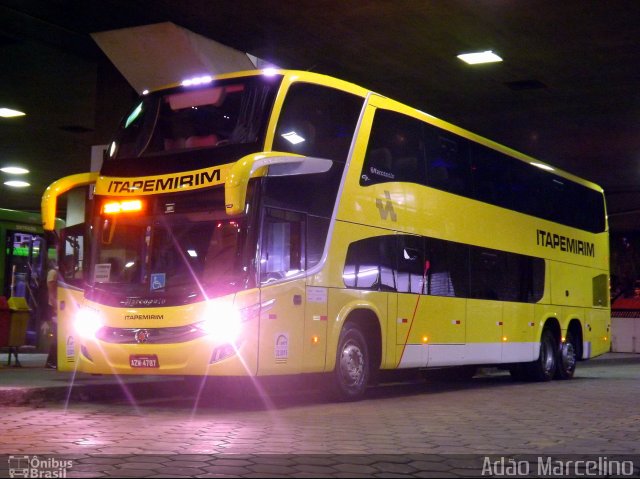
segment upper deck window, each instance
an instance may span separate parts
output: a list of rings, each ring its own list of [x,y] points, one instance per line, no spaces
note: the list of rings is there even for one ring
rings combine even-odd
[[[296,153],[308,156],[332,159],[344,162],[347,157],[359,115],[364,101],[361,97],[336,89],[314,84],[300,82],[292,85],[288,91],[276,129],[272,150]]]
[[[409,182],[430,187],[594,233],[600,233],[606,230],[604,197],[602,193],[496,150],[420,120],[394,111],[378,109],[375,114],[360,180],[360,186],[391,182]]]
[[[206,86],[176,88],[144,96],[124,119],[108,152],[108,160],[163,155],[191,150],[261,142],[266,124],[279,83],[279,78],[256,76],[219,81]]]

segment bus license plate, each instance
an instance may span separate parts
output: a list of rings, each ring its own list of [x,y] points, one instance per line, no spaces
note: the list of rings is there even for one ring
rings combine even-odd
[[[159,368],[159,363],[157,355],[130,355],[130,366],[133,368]]]

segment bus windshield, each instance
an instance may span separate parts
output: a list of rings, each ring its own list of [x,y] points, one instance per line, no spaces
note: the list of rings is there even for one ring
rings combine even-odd
[[[248,287],[251,261],[247,240],[248,221],[246,216],[230,217],[224,212],[223,187],[216,187],[205,193],[180,194],[143,198],[140,211],[109,214],[103,213],[114,200],[110,198],[99,202],[100,213],[94,225],[92,273],[90,278],[95,294],[100,294],[105,303],[125,304],[132,298],[162,298],[162,304],[182,304],[230,293]]]
[[[183,87],[145,95],[124,118],[107,153],[107,161],[172,153],[202,148],[209,148],[257,142],[261,138],[279,81],[271,77],[249,76],[197,86]]]

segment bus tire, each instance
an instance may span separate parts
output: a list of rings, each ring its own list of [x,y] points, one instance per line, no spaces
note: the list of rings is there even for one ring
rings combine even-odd
[[[555,378],[564,380],[571,379],[573,376],[575,371],[577,360],[577,347],[576,340],[572,332],[568,332],[565,341],[560,348],[557,355],[557,365]]]
[[[336,363],[333,375],[333,388],[337,399],[344,401],[354,401],[360,399],[365,393],[370,376],[370,363],[369,350],[365,336],[357,325],[348,323],[342,329],[339,340],[336,358]]]
[[[545,328],[542,333],[540,343],[540,351],[538,359],[528,364],[526,368],[528,379],[535,381],[550,381],[554,376],[556,372],[558,355],[556,345],[557,341],[550,329]]]

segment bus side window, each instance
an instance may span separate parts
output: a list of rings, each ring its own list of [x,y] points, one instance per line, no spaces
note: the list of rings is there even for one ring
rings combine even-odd
[[[273,146],[273,151],[286,151],[305,155],[331,159],[345,162],[363,102],[362,98],[345,92],[324,86],[299,82],[292,85],[288,91],[276,129]]]
[[[427,152],[427,185],[445,191],[462,195],[468,195],[469,181],[468,140],[458,136],[438,129],[430,125],[425,125],[425,140]]]
[[[373,290],[392,291],[396,290],[396,266],[395,261],[391,253],[396,250],[396,238],[392,236],[380,236],[364,239],[350,244],[348,249],[343,272],[343,280],[346,287]]]
[[[404,235],[400,237],[400,256],[398,260],[397,285],[398,292],[423,294],[425,290],[424,278],[426,274],[425,268],[424,247],[424,241],[422,237]]]
[[[329,226],[329,219],[310,215],[307,215],[307,231],[306,240],[307,238],[306,252],[307,270],[318,264],[322,258],[324,248]]]
[[[305,228],[304,215],[294,212],[268,208],[265,215],[262,242],[260,272],[261,284],[266,284],[292,276],[305,270],[305,240],[304,236]]]
[[[428,269],[426,290],[426,294],[437,296],[458,297],[468,297],[468,250],[467,246],[461,244],[434,238],[426,238],[425,243],[425,262],[428,262]]]
[[[84,245],[85,227],[84,223],[61,229],[61,241],[59,246],[58,255],[59,259],[58,264],[59,271],[62,278],[66,283],[79,286],[83,283],[85,267],[84,261],[85,253],[85,243]]]
[[[391,111],[382,109],[378,109],[375,114],[360,181],[361,186],[394,181],[402,181],[425,184],[425,152],[423,138],[423,122],[414,118]]]

